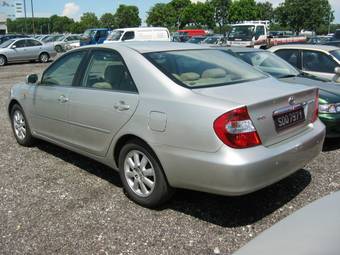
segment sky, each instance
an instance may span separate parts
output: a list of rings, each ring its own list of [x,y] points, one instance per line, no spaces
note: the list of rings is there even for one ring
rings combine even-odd
[[[35,12],[35,16],[39,17],[48,17],[54,14],[63,15],[73,18],[78,20],[83,12],[95,12],[97,16],[101,16],[104,12],[114,12],[119,4],[134,5],[138,6],[140,11],[140,15],[143,21],[145,21],[147,15],[147,11],[156,3],[166,3],[170,1],[168,0],[104,0],[33,0],[34,8]],[[329,0],[333,10],[335,11],[335,22],[340,24],[340,0]],[[284,0],[267,0],[272,3],[275,7]],[[28,13],[27,15],[31,15],[30,11],[30,0],[26,0]],[[259,0],[264,2],[265,0]]]

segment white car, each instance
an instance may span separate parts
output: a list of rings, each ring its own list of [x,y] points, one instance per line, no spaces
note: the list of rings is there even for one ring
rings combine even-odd
[[[340,49],[337,47],[325,45],[294,44],[288,45],[276,46],[269,49],[272,53],[273,52],[288,62],[295,67],[305,72],[318,77],[325,78],[329,80],[333,80],[340,83],[338,76],[340,75],[340,70],[336,67],[340,67]]]
[[[112,31],[104,42],[105,43],[119,42],[126,41],[165,41],[169,42],[170,40],[170,33],[168,29],[167,28],[159,27],[142,27],[140,28],[131,28],[117,29]]]

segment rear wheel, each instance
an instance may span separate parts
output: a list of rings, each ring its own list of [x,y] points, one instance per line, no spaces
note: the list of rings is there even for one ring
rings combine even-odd
[[[34,142],[35,139],[33,137],[31,133],[31,131],[24,113],[22,109],[19,105],[16,104],[12,107],[11,112],[11,119],[13,132],[16,139],[19,144],[23,146],[32,146]]]
[[[120,175],[125,191],[130,198],[137,203],[143,206],[151,208],[159,206],[168,200],[173,193],[173,189],[168,184],[165,175],[159,162],[153,152],[143,143],[138,140],[134,140],[126,144],[121,150],[119,156],[119,165]]]
[[[55,48],[56,52],[61,53],[63,50],[61,46],[59,45],[55,46]]]
[[[2,66],[6,65],[7,61],[7,58],[5,56],[1,55],[0,56],[0,66]]]
[[[41,53],[39,57],[39,61],[42,63],[47,63],[48,62],[50,57],[49,54],[44,52],[45,53]]]

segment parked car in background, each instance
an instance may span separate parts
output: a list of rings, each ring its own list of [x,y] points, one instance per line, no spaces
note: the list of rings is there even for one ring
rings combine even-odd
[[[206,36],[207,34],[207,32],[205,30],[201,29],[182,29],[184,30],[179,30],[176,32],[180,35],[178,36],[185,36],[189,38],[187,39],[189,39],[194,36]]]
[[[336,29],[335,33],[333,35],[331,40],[335,41],[339,41],[340,39],[340,29]]]
[[[307,40],[307,43],[310,44],[327,44],[327,41],[328,43],[331,39],[331,37],[329,36],[314,36],[316,37],[312,37]]]
[[[298,84],[302,84],[309,87],[319,87],[319,118],[326,126],[327,131],[326,136],[330,138],[335,137],[340,137],[340,86],[337,84],[324,79],[319,78],[300,71],[278,56],[271,52],[258,49],[234,47],[231,47],[223,50],[229,53],[230,52],[244,61],[262,71],[269,74],[283,82]]]
[[[276,46],[269,49],[272,53],[273,52],[285,60],[298,69],[310,74],[314,75],[318,77],[325,78],[331,80],[336,76],[336,67],[340,67],[340,50],[338,47],[323,45],[293,44],[295,45],[286,45]],[[336,82],[340,82],[340,80],[336,80]]]
[[[187,42],[186,40],[186,43],[190,43],[199,44],[203,42],[207,37],[208,36],[195,36],[191,37]]]
[[[189,40],[191,38],[188,35],[184,33],[175,32],[172,34],[172,38],[171,41],[176,42],[185,42]]]
[[[224,39],[225,39],[223,35],[212,35],[214,36],[209,36],[201,42],[201,44],[212,45],[220,45],[224,43]]]
[[[328,45],[333,46],[340,48],[340,40],[336,41],[329,41],[324,43],[324,45]]]
[[[44,139],[97,160],[118,170],[125,190],[131,199],[145,207],[155,207],[169,199],[174,188],[184,188],[225,195],[239,195],[249,193],[274,183],[298,170],[318,155],[321,151],[325,134],[325,127],[318,118],[318,90],[300,85],[282,83],[234,57],[215,49],[192,44],[157,42],[128,42],[81,48],[66,53],[46,69],[39,82],[36,74],[28,75],[26,84],[18,84],[11,89],[8,109],[15,137],[18,143],[25,146],[31,145],[34,138]]]
[[[340,245],[340,202],[340,192],[338,191],[317,200],[293,213],[260,234],[232,255],[252,255],[256,254],[267,255],[308,255],[312,254],[335,255],[339,255]]]
[[[14,62],[33,61],[38,60],[43,63],[47,63],[50,59],[55,57],[57,53],[51,45],[45,45],[41,42],[32,38],[28,38],[24,39],[20,38],[21,39],[11,39],[7,41],[0,45],[0,66],[6,65],[8,63]]]
[[[108,36],[104,43],[118,42],[127,41],[164,41],[169,42],[170,40],[170,33],[168,29],[163,27],[139,27],[137,28],[125,28],[113,30]]]
[[[40,40],[42,41],[40,42],[47,43],[52,43],[59,40],[65,36],[62,34],[57,34],[55,35],[50,35],[46,36]]]
[[[91,45],[98,44],[102,44],[107,38],[111,30],[106,28],[96,28],[94,29],[89,29],[84,32],[80,39],[80,46]]]
[[[0,35],[0,44],[1,44],[8,40],[18,38],[25,38],[29,37],[27,35],[17,34],[9,34],[5,35]]]
[[[75,48],[80,47],[80,35],[72,34],[68,34],[70,35],[66,35],[54,42],[53,41],[53,45],[56,51],[58,52],[62,52]]]

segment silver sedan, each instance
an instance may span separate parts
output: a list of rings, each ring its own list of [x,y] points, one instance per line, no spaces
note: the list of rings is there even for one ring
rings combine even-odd
[[[131,199],[145,207],[155,207],[169,199],[175,188],[184,188],[225,195],[239,195],[249,193],[274,183],[303,167],[320,153],[325,135],[325,128],[318,118],[318,90],[300,85],[283,84],[233,57],[218,50],[190,44],[138,42],[85,47],[66,53],[45,70],[41,78],[34,74],[28,76],[25,84],[17,84],[11,90],[8,109],[16,141],[23,146],[31,146],[37,138],[51,142],[99,161],[119,171],[126,192]]]
[[[0,66],[6,65],[7,63],[14,62],[33,61],[38,60],[43,63],[47,63],[50,59],[55,57],[57,53],[54,49],[53,45],[43,45],[40,41],[30,38],[23,38],[18,39],[11,39],[7,41],[0,45]]]

